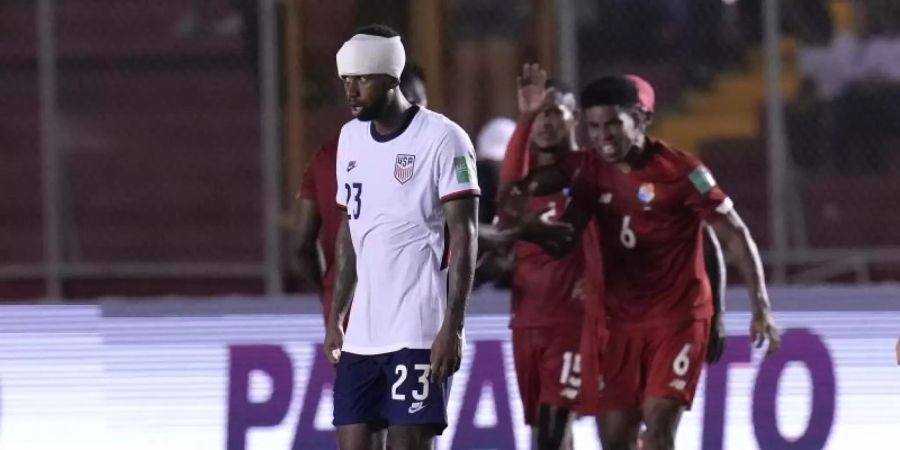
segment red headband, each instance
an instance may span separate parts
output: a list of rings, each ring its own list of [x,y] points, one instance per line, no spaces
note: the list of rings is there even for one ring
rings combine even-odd
[[[655,107],[655,93],[653,87],[645,80],[639,76],[631,74],[624,76],[634,83],[638,93],[638,97],[640,106],[649,112],[653,112]]]

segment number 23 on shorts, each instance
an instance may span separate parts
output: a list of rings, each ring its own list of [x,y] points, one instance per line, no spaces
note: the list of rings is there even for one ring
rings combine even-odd
[[[412,377],[418,375],[417,379],[418,387],[411,390],[410,394],[413,400],[419,401],[423,401],[427,399],[429,395],[429,386],[430,364],[414,364]],[[407,378],[411,375],[407,365],[402,364],[398,364],[395,368],[394,372],[396,379],[392,386],[391,393],[391,399],[399,401],[406,401],[407,397],[403,390],[403,386]]]

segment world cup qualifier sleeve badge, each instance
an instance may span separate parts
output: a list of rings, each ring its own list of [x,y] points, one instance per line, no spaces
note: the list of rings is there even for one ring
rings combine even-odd
[[[412,178],[414,171],[415,155],[403,154],[398,154],[396,157],[394,172],[395,179],[402,184],[404,184]]]

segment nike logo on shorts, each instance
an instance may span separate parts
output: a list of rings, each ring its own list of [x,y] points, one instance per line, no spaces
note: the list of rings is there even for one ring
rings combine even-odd
[[[408,413],[413,414],[417,413],[424,409],[425,407],[424,402],[415,402],[409,407],[408,412]]]

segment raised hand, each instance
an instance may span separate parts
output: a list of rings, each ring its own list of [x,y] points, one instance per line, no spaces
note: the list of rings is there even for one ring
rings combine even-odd
[[[518,106],[520,114],[533,115],[537,115],[546,105],[551,96],[552,88],[547,89],[547,73],[537,64],[524,64],[521,75],[517,78],[518,84]]]

